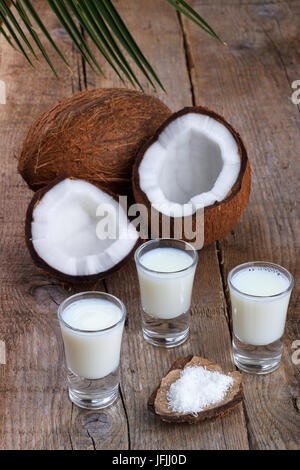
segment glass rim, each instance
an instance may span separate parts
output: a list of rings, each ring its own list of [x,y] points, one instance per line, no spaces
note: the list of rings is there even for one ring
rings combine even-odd
[[[74,294],[68,297],[63,301],[61,303],[58,308],[57,313],[58,319],[64,326],[73,331],[80,333],[91,334],[95,334],[105,332],[110,330],[114,328],[120,324],[125,320],[126,314],[126,308],[123,302],[117,297],[111,294],[101,291],[87,291]],[[91,330],[81,329],[73,327],[66,322],[63,318],[62,314],[64,310],[66,305],[69,301],[74,302],[79,301],[80,297],[90,296],[94,296],[98,299],[99,293],[101,297],[106,297],[108,301],[114,299],[119,306],[122,314],[120,319],[112,325],[108,327],[97,330]]]
[[[168,276],[168,275],[184,273],[184,272],[189,270],[197,264],[198,260],[198,254],[196,249],[189,243],[183,240],[174,238],[155,238],[157,239],[152,239],[145,242],[136,249],[134,256],[135,261],[137,266],[139,266],[144,270],[151,273]],[[178,242],[185,246],[189,247],[189,250],[193,252],[192,263],[188,266],[182,269],[173,271],[161,271],[155,270],[148,268],[142,264],[139,258],[141,253],[142,249],[156,242],[172,242],[170,241]]]
[[[294,285],[294,280],[293,276],[287,269],[280,265],[272,262],[262,261],[254,261],[250,262],[246,262],[236,266],[230,270],[227,277],[227,281],[231,289],[241,295],[247,297],[254,299],[269,299],[271,300],[282,297],[290,291],[291,291]],[[252,267],[254,266],[268,267],[275,269],[285,275],[289,283],[288,287],[282,291],[276,294],[270,295],[255,295],[246,293],[238,289],[233,285],[232,280],[233,277],[238,271],[248,267]]]

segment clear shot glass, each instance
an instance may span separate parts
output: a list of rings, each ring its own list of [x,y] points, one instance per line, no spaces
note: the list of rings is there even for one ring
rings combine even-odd
[[[292,274],[281,266],[268,262],[249,262],[236,267],[229,272],[228,279],[232,307],[233,335],[232,344],[233,360],[236,366],[244,372],[255,374],[267,374],[279,368],[283,345],[282,339],[284,331],[289,300],[294,283]]]
[[[195,272],[198,259],[197,252],[192,245],[184,241],[175,239],[155,239],[145,243],[138,248],[135,253],[135,259],[140,287],[141,303],[142,328],[144,339],[155,346],[169,348],[181,345],[189,336],[189,323],[191,299]],[[158,261],[160,269],[153,269],[153,266],[157,266]],[[171,267],[177,266],[175,270]]]
[[[91,291],[77,294],[68,298],[59,306],[58,315],[64,346],[67,369],[67,379],[69,395],[72,402],[81,408],[92,409],[101,409],[110,405],[118,398],[119,376],[119,368],[121,344],[126,312],[124,304],[115,296],[102,292]]]

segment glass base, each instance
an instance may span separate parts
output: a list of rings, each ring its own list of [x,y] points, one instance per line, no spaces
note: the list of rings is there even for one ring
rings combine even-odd
[[[167,348],[172,348],[178,346],[182,344],[188,339],[189,333],[189,328],[177,335],[167,336],[162,336],[153,332],[143,328],[143,336],[146,341],[154,346],[158,347]]]
[[[82,408],[94,410],[104,408],[112,404],[118,398],[119,374],[119,366],[117,369],[105,377],[97,379],[89,379],[75,375],[71,370],[68,370],[68,383],[69,397],[73,403]]]
[[[242,343],[235,335],[232,342],[233,352],[233,361],[237,368],[244,372],[251,374],[256,374],[261,375],[270,373],[276,370],[280,365],[282,350],[282,341],[280,339],[268,345],[256,346]]]
[[[280,358],[276,361],[267,363],[263,362],[255,364],[250,364],[245,361],[244,362],[242,357],[241,362],[234,354],[233,359],[233,361],[237,368],[242,371],[250,374],[254,374],[261,375],[268,374],[274,371],[279,368],[280,362]]]
[[[151,344],[157,347],[168,348],[175,347],[183,343],[187,340],[189,333],[189,326],[190,310],[174,318],[164,318],[152,317],[143,310],[142,311],[142,328],[144,339]]]
[[[76,405],[81,408],[92,410],[96,410],[105,408],[109,406],[114,403],[118,396],[118,386],[116,389],[112,390],[110,395],[105,396],[101,397],[91,397],[85,396],[70,389],[69,390],[69,397],[72,402]]]

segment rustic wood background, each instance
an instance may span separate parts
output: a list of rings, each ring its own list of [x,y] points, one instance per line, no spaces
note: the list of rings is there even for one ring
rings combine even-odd
[[[104,64],[106,80],[93,74],[78,54],[43,1],[35,1],[46,24],[72,64],[72,76],[52,52],[52,58],[61,77],[59,83],[42,60],[37,69],[32,70],[21,56],[1,40],[0,77],[7,85],[7,105],[0,105],[1,172],[0,201],[1,206],[0,338],[6,342],[7,364],[0,366],[0,449],[295,449],[300,447],[300,366],[292,363],[292,342],[300,339],[299,292],[295,287],[290,304],[283,357],[280,369],[269,376],[257,377],[244,374],[245,401],[224,418],[194,426],[164,424],[146,410],[146,401],[154,386],[176,357],[195,353],[220,363],[227,371],[233,368],[230,349],[230,308],[225,276],[233,266],[249,260],[261,259],[283,264],[299,279],[297,252],[299,245],[299,215],[296,208],[296,200],[299,193],[299,149],[300,109],[291,102],[291,83],[300,77],[300,1],[231,0],[190,1],[229,45],[226,49],[180,16],[164,0],[117,0],[117,4],[142,49],[155,67],[169,94],[159,96],[174,110],[193,104],[200,104],[222,113],[239,130],[247,145],[252,168],[253,183],[250,203],[241,221],[226,238],[201,251],[193,298],[191,338],[186,344],[171,351],[158,350],[143,342],[140,326],[137,278],[133,262],[95,288],[120,296],[128,308],[128,319],[123,342],[121,394],[116,405],[104,411],[90,412],[81,410],[71,404],[67,397],[62,343],[56,313],[57,305],[70,293],[37,270],[32,263],[24,243],[24,214],[32,194],[17,173],[17,160],[22,142],[31,123],[38,115],[60,99],[79,90],[120,85],[114,73]],[[146,92],[154,93],[146,83]]]

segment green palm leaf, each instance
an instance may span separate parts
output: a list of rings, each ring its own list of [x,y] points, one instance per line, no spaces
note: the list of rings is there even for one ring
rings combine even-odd
[[[136,66],[154,88],[158,86],[164,90],[163,85],[153,68],[140,49],[111,0],[46,0],[49,7],[84,59],[96,73],[103,72],[89,45],[90,41],[94,44],[122,81],[128,80],[131,85],[137,86],[142,90],[142,86],[124,53],[130,56]],[[46,38],[48,42],[68,67],[70,68],[67,60],[48,31],[30,0],[0,0],[0,33],[11,46],[19,50],[24,56],[31,66],[34,66],[34,60],[38,58],[33,46],[37,47],[53,72],[57,76],[54,66],[42,42],[42,35]],[[220,38],[202,17],[184,0],[165,0],[181,14],[183,14],[209,35],[222,42]]]

